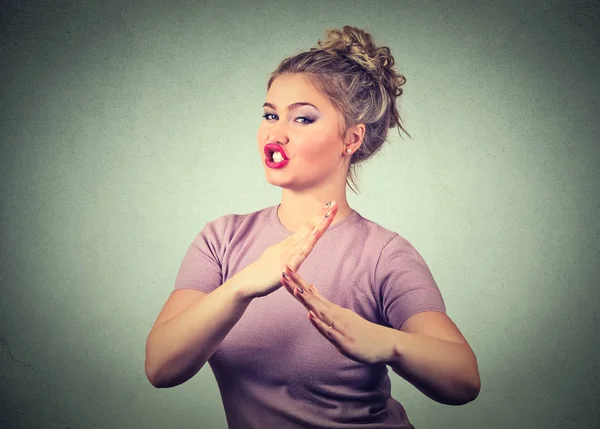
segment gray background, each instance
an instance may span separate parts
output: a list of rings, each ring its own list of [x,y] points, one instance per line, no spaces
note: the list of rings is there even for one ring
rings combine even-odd
[[[389,46],[408,82],[400,108],[412,140],[390,133],[390,144],[360,171],[360,196],[348,193],[350,205],[366,217],[406,237],[425,257],[444,295],[449,313],[477,353],[483,384],[478,400],[457,408],[433,402],[393,373],[393,395],[403,403],[416,428],[600,428],[599,405],[599,189],[599,2],[504,2],[304,1],[267,2],[130,2],[104,1],[20,2],[3,8],[1,18],[1,216],[1,426],[8,428],[226,428],[217,386],[208,366],[189,382],[172,389],[154,389],[144,376],[144,347],[147,334],[169,293],[186,249],[205,223],[227,213],[249,213],[280,202],[281,190],[267,183],[256,143],[268,75],[284,57],[314,47],[327,29],[351,25],[370,31],[378,44]]]

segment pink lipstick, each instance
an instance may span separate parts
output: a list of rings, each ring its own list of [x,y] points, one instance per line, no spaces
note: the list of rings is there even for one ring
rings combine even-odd
[[[275,144],[268,144],[264,147],[265,159],[265,163],[268,167],[273,168],[281,168],[285,166],[290,161],[282,146]],[[272,160],[272,156],[274,152],[279,152],[284,160],[277,162]]]

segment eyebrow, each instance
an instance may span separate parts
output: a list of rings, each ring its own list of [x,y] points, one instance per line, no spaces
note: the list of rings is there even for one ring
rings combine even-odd
[[[311,106],[317,110],[319,110],[316,106],[310,103],[306,102],[298,102],[291,104],[288,106],[288,110],[291,110],[296,108],[302,106],[306,105]],[[269,107],[275,110],[277,110],[276,106],[270,103],[266,102],[267,103],[264,103],[263,107]]]

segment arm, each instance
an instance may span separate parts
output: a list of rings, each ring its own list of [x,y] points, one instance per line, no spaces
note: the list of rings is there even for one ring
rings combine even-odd
[[[309,319],[322,335],[336,346],[340,352],[351,359],[368,364],[384,363],[391,366],[393,370],[435,401],[451,405],[460,405],[474,400],[478,395],[480,388],[480,381],[476,358],[470,347],[458,329],[447,315],[438,311],[425,311],[415,314],[407,319],[398,330],[368,321],[351,310],[330,302],[318,292],[314,286],[307,283],[299,274],[288,269],[286,273],[288,279],[282,277],[282,282],[288,291],[309,310]]]
[[[317,242],[320,236],[331,224],[337,212],[337,205],[333,202],[326,205],[318,215],[288,238],[267,248],[256,261],[250,264],[208,295],[196,290],[177,290],[172,293],[147,337],[145,370],[147,378],[156,387],[170,387],[178,385],[186,381],[198,372],[213,354],[226,336],[240,319],[253,298],[267,295],[280,288],[281,261],[286,260],[298,269]],[[207,267],[213,272],[213,279],[220,268],[212,253],[209,242],[218,243],[218,232],[226,227],[212,222],[207,225],[188,249],[178,275],[182,284],[193,284],[195,278],[203,275],[203,267]],[[218,221],[222,223],[227,219],[222,217]]]
[[[461,405],[472,401],[478,396],[480,389],[480,379],[476,357],[469,345],[451,319],[444,313],[433,311],[425,311],[409,317],[403,324],[400,331],[390,328],[385,328],[388,332],[390,348],[390,354],[386,362],[396,373],[408,381],[430,398],[441,403],[451,405]]]
[[[209,294],[194,290],[184,289],[173,291],[158,317],[147,338],[145,368],[146,376],[153,386],[161,388],[176,386],[185,382],[197,373],[204,365],[244,313],[252,299],[241,292],[240,276],[234,276]]]

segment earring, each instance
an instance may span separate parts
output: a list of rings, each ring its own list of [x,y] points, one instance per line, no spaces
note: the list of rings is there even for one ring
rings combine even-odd
[[[352,152],[350,148],[347,148],[346,151],[347,154],[350,154]]]

